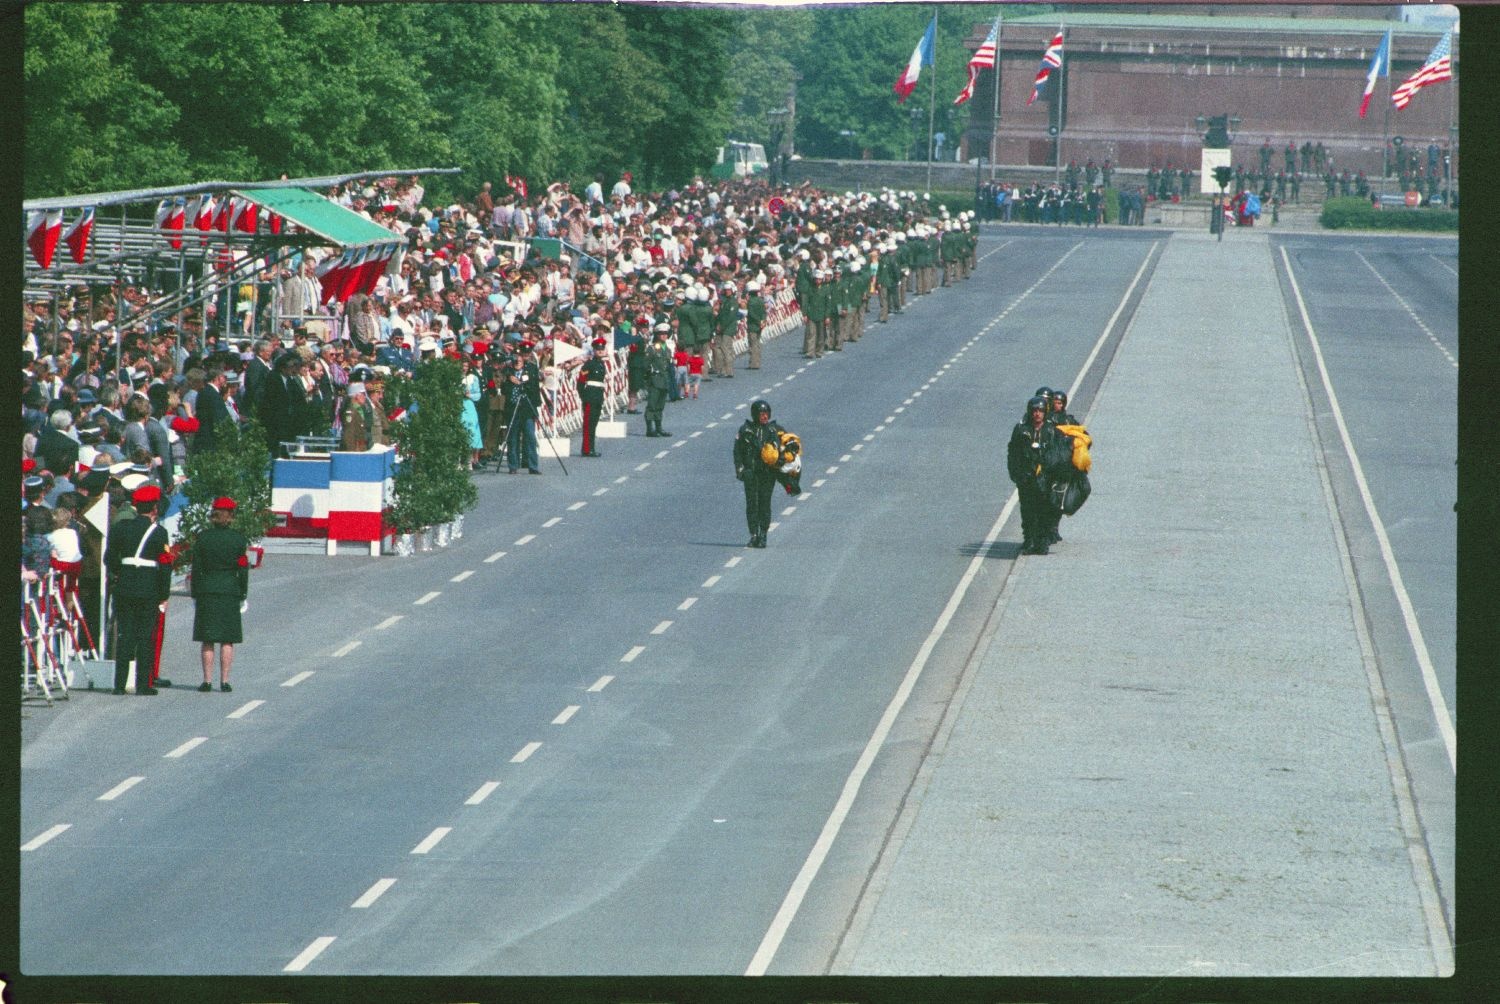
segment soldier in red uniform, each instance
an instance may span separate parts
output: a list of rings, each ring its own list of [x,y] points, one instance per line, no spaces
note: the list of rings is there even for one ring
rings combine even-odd
[[[607,372],[604,356],[608,342],[604,337],[593,339],[593,355],[581,365],[577,380],[577,386],[583,409],[582,457],[601,457],[596,448],[596,430],[604,400]]]

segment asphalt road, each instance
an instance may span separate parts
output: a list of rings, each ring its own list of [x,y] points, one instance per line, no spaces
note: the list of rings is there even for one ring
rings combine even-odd
[[[601,440],[602,460],[544,461],[545,477],[484,476],[462,539],[446,550],[400,559],[274,557],[255,577],[233,695],[199,695],[188,600],[173,601],[166,673],[180,684],[152,701],[85,693],[23,721],[22,841],[68,827],[22,853],[21,958],[24,972],[147,974],[737,974],[746,971],[896,690],[918,659],[927,665],[777,956],[776,972],[822,972],[1015,556],[1014,518],[949,617],[944,611],[1011,491],[1003,469],[1004,439],[1034,387],[1074,380],[1138,277],[1146,284],[1160,231],[1015,228],[984,235],[974,278],[923,298],[843,352],[810,364],[800,357],[800,331],[769,344],[761,371],[705,384],[702,399],[668,406],[669,440],[646,439],[635,415],[627,440]],[[1430,647],[1452,677],[1452,480],[1453,370],[1428,337],[1393,328],[1406,313],[1373,273],[1379,273],[1455,356],[1455,261],[1447,244],[1411,262],[1408,248],[1310,239],[1286,241],[1352,434]],[[752,400],[763,393],[806,448],[802,498],[776,495],[769,549],[746,551],[742,496],[731,472],[730,443]],[[1074,395],[1080,413],[1110,356],[1106,343]],[[1188,387],[1162,410],[1213,413]],[[1411,490],[1414,471],[1446,474],[1442,489]]]

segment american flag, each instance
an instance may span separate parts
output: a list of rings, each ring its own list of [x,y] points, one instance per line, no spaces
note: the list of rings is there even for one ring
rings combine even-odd
[[[1039,96],[1040,88],[1047,83],[1053,70],[1062,67],[1062,57],[1063,34],[1061,28],[1051,41],[1043,56],[1035,78],[1033,90],[1027,103],[1028,107]]]
[[[972,98],[979,70],[987,68],[992,69],[996,66],[996,53],[998,36],[1001,22],[998,16],[996,21],[987,37],[978,48],[968,64],[968,82],[952,103],[959,105]]]
[[[1424,65],[1392,93],[1392,99],[1397,109],[1403,109],[1410,102],[1416,91],[1427,85],[1451,79],[1451,51],[1452,31],[1450,28],[1432,51]]]

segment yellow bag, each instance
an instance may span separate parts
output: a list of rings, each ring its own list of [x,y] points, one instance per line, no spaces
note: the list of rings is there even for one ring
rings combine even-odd
[[[1091,438],[1083,425],[1060,424],[1055,427],[1059,432],[1072,438],[1073,443],[1072,464],[1079,471],[1086,473],[1091,469],[1091,458],[1089,452]]]

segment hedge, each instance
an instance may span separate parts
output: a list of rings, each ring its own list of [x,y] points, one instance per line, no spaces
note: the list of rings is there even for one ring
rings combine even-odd
[[[1367,198],[1351,197],[1340,197],[1325,201],[1320,218],[1321,225],[1328,229],[1364,229],[1373,230],[1454,232],[1458,231],[1459,211],[1450,209],[1393,207],[1375,208]]]

